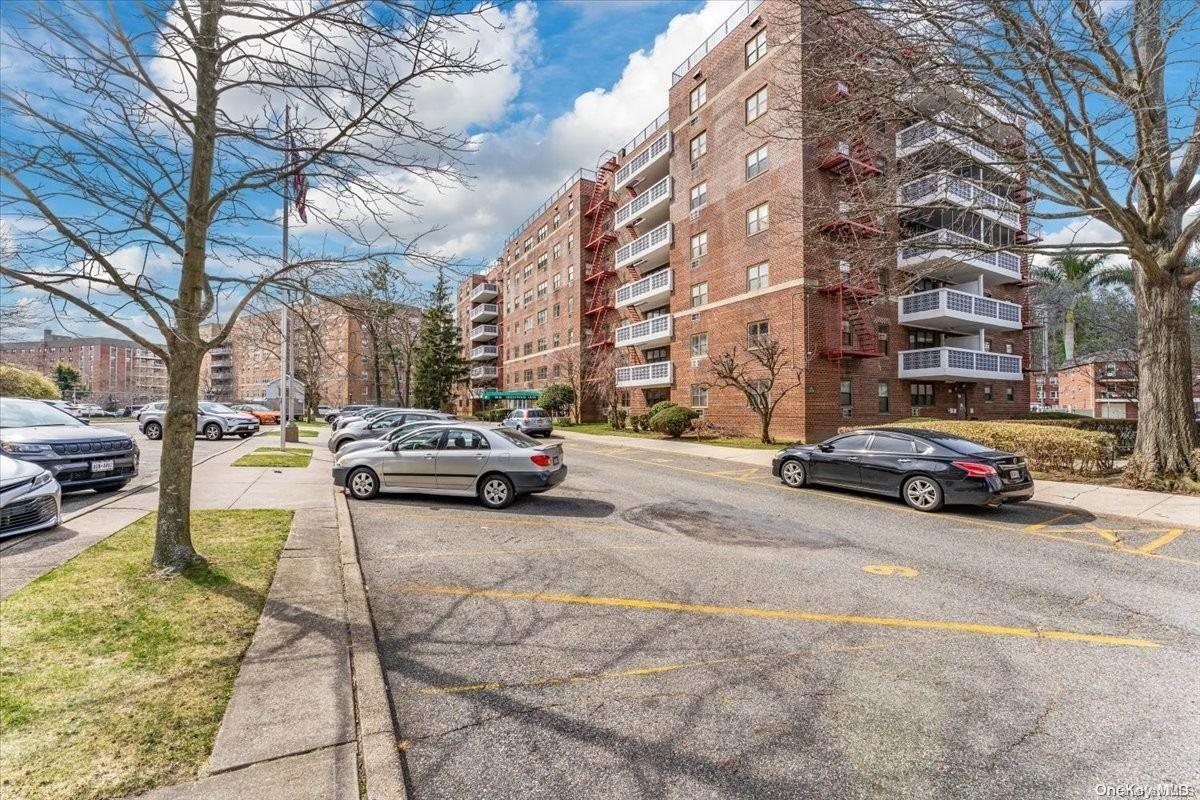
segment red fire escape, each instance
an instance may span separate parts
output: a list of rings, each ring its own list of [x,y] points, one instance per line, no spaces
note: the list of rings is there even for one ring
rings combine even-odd
[[[612,263],[611,248],[617,238],[612,226],[612,212],[616,204],[611,195],[613,176],[617,168],[616,156],[610,156],[597,167],[595,180],[583,214],[591,220],[590,231],[583,245],[586,254],[584,280],[588,287],[589,299],[584,315],[590,319],[588,348],[613,346],[608,317],[614,309],[610,283],[615,274]]]

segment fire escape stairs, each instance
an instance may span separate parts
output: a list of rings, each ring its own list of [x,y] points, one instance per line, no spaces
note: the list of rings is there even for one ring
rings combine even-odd
[[[611,214],[616,205],[611,192],[612,177],[618,166],[616,156],[609,156],[596,169],[597,176],[583,214],[592,220],[588,237],[583,246],[585,250],[591,252],[591,258],[584,276],[584,282],[593,286],[587,308],[583,310],[583,315],[592,319],[588,347],[593,348],[612,346],[611,332],[607,323],[607,315],[614,308],[608,281],[615,274],[609,256],[611,245],[618,240],[611,224]]]

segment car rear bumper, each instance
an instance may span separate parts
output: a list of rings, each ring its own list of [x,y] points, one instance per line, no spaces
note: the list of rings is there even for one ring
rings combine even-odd
[[[945,501],[950,504],[989,506],[995,507],[1007,503],[1027,500],[1033,497],[1034,485],[1032,480],[1021,483],[1005,485],[999,478],[992,477],[984,479],[970,479],[946,482],[945,487]]]
[[[514,486],[519,493],[535,493],[545,491],[561,483],[567,476],[567,464],[561,464],[557,469],[532,472],[509,473],[509,477],[513,482]]]

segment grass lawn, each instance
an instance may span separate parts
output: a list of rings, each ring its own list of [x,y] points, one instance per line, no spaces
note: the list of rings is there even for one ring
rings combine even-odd
[[[704,443],[702,444],[743,449],[778,450],[786,446],[791,442],[779,442],[772,444],[765,444],[754,437],[724,437],[708,435],[701,436],[693,432],[684,435],[679,441]],[[614,430],[605,422],[595,422],[563,427],[562,430],[597,435],[667,440],[665,435],[649,431]]]
[[[307,467],[311,459],[313,449],[306,447],[289,447],[286,451],[282,451],[277,447],[260,447],[252,453],[245,454],[233,462],[232,466],[253,467],[274,467],[278,468],[289,467]]]
[[[298,435],[301,437],[316,437],[319,435],[319,431],[316,428],[300,427],[298,429]]]
[[[208,757],[242,657],[252,638],[293,512],[280,510],[194,511],[192,540],[210,562],[173,578],[155,577],[149,565],[154,533],[154,514],[139,520],[0,602],[4,646],[0,654],[0,796],[47,800],[72,800],[118,797],[195,778]]]

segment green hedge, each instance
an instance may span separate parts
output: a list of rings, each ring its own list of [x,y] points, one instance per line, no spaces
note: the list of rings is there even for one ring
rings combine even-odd
[[[483,410],[475,414],[475,418],[484,422],[498,422],[503,420],[509,414],[511,409],[505,408],[495,408]]]
[[[1062,418],[1020,419],[1021,424],[1048,425],[1090,431],[1095,431],[1112,434],[1116,439],[1116,452],[1118,456],[1127,455],[1133,452],[1137,433],[1137,419],[1108,419],[1079,416]]]
[[[1111,433],[1038,423],[998,421],[909,420],[877,427],[909,427],[940,431],[974,441],[997,450],[1020,454],[1026,458],[1031,468],[1038,471],[1080,474],[1100,474],[1111,470],[1117,451],[1117,438]],[[847,427],[842,432],[861,428]]]

